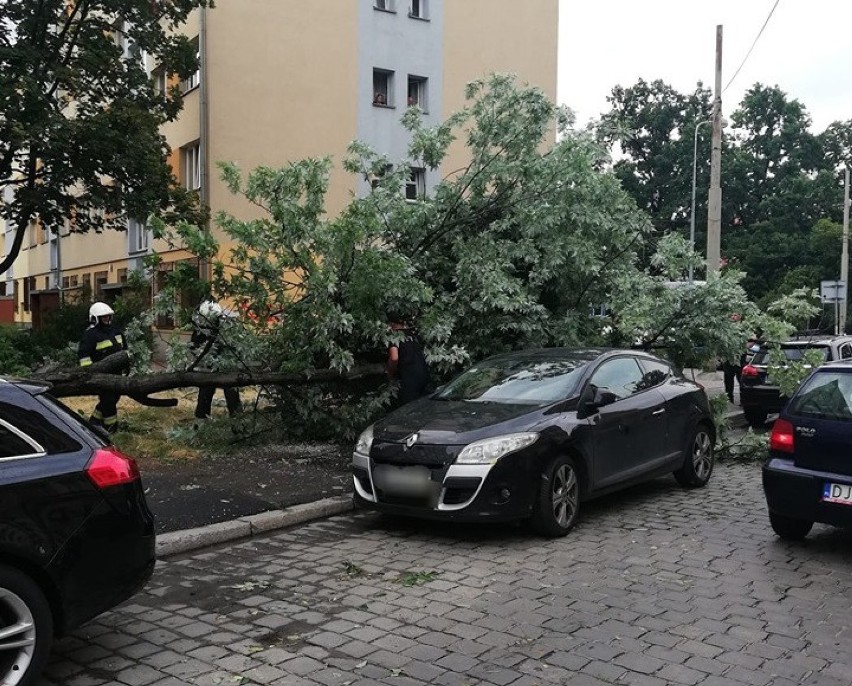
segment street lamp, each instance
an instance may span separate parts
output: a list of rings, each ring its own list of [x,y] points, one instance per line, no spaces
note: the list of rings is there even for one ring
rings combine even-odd
[[[691,246],[694,252],[695,246],[695,214],[697,171],[697,144],[699,128],[703,125],[713,123],[711,118],[700,122],[696,124],[694,132],[694,148],[692,178],[692,195],[691,206],[690,229],[690,238]],[[688,280],[691,285],[694,277],[694,266],[690,263],[688,275]]]

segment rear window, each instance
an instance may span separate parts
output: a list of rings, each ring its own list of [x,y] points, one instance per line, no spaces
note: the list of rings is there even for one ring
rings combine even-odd
[[[57,399],[47,394],[41,394],[36,397],[40,402],[57,414],[66,418],[92,441],[94,445],[103,446],[108,445],[109,441],[105,440],[89,423],[86,419]]]
[[[835,372],[819,372],[810,377],[790,402],[787,411],[791,415],[835,420],[852,421],[852,374]]]
[[[783,364],[786,362],[795,362],[803,360],[804,356],[807,351],[815,350],[821,352],[823,361],[828,359],[829,348],[825,346],[796,346],[794,347],[782,347],[780,352],[783,356],[783,360],[777,361],[775,360],[776,351],[770,349],[758,351],[751,360],[751,364],[758,365]]]
[[[23,408],[7,402],[0,402],[0,419],[44,448],[48,454],[74,452],[83,448],[79,442],[55,426],[45,417],[37,411]],[[10,457],[22,454],[30,454],[34,451],[29,446],[25,453],[19,452],[20,446],[11,454],[5,456]]]

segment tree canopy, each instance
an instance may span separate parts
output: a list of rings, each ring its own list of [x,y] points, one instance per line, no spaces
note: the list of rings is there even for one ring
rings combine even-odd
[[[765,304],[796,286],[817,287],[819,279],[838,277],[840,249],[834,254],[824,251],[825,243],[813,235],[819,222],[839,222],[842,214],[842,167],[852,163],[852,120],[832,123],[823,133],[813,134],[806,106],[777,87],[758,84],[749,89],[731,117],[723,144],[722,171],[723,207],[722,251],[728,263],[747,273],[743,283],[749,296]],[[648,83],[642,80],[630,87],[615,87],[610,98],[611,110],[603,115],[598,130],[600,139],[611,146],[617,144],[620,156],[613,169],[639,205],[649,207],[659,229],[684,232],[689,220],[694,129],[711,111],[710,93],[699,84],[693,93],[682,94],[660,80]],[[696,220],[696,245],[703,246],[705,241],[710,139],[708,125],[698,133]]]
[[[125,228],[128,217],[144,220],[152,213],[200,218],[194,201],[177,185],[167,162],[168,147],[159,130],[161,124],[177,116],[183,102],[178,81],[198,70],[196,49],[188,38],[174,31],[194,8],[210,4],[205,0],[18,0],[0,2],[0,196],[0,215],[14,226],[14,237],[0,265],[0,274],[8,270],[18,255],[28,225],[36,220],[54,233],[68,222],[74,232]],[[142,61],[143,54],[163,68],[164,82],[173,84],[158,91],[151,82]]]

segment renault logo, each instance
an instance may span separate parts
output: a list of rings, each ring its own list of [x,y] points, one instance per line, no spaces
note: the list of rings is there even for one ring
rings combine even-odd
[[[418,433],[414,433],[407,437],[404,442],[406,450],[412,447],[418,441],[419,437]]]

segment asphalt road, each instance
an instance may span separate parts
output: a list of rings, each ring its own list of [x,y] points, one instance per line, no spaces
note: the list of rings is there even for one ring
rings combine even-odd
[[[684,490],[668,477],[585,505],[580,525],[567,538],[544,541],[519,526],[465,526],[395,521],[372,514],[346,515],[160,563],[146,592],[59,642],[42,686],[275,684],[281,685],[420,684],[570,684],[835,685],[852,683],[852,533],[818,526],[804,544],[781,543],[769,529],[757,464],[722,463],[706,489]]]

